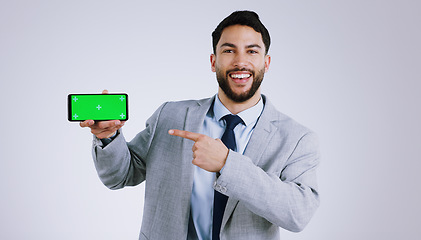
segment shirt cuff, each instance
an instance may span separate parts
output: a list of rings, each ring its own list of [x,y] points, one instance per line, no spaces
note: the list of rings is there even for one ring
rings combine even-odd
[[[117,137],[118,133],[118,131],[116,131],[116,133],[112,136],[108,138],[100,139],[101,143],[102,141],[103,147],[105,147],[109,144]]]

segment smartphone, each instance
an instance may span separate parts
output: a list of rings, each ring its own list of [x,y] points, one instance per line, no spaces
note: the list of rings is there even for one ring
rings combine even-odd
[[[128,95],[125,93],[114,93],[110,94],[68,94],[68,121],[75,121],[94,120],[98,121],[111,120],[120,120],[124,121],[128,120]]]

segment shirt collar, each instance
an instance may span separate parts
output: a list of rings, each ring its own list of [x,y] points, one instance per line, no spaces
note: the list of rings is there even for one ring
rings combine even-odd
[[[260,98],[258,103],[250,108],[247,109],[237,114],[244,122],[246,126],[247,126],[252,123],[257,121],[263,110],[264,106],[262,99],[263,98]],[[213,111],[215,119],[219,121],[221,120],[221,118],[228,114],[232,114],[222,103],[219,99],[218,94],[217,96],[216,94],[215,99],[213,106]]]

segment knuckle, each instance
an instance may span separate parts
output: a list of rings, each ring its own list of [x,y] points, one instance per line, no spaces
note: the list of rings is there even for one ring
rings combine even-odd
[[[198,166],[202,164],[202,162],[200,158],[196,157],[192,160],[192,162],[193,164]]]
[[[194,146],[193,144],[195,151],[196,151],[202,148],[202,143],[198,141],[199,142],[195,142]]]

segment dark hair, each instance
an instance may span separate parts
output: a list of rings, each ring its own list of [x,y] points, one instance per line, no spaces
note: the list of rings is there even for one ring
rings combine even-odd
[[[216,47],[220,39],[222,33],[225,28],[234,25],[241,25],[248,26],[252,28],[257,32],[261,33],[263,42],[265,46],[265,54],[267,54],[269,49],[270,43],[270,36],[268,31],[259,18],[258,14],[254,12],[250,11],[235,11],[221,22],[212,33],[212,37],[213,49],[214,53],[216,53]]]

